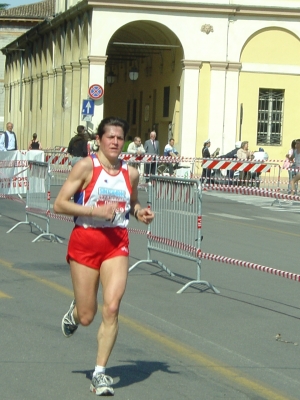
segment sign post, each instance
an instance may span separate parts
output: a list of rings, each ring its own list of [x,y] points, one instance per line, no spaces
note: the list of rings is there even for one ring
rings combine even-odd
[[[83,100],[82,107],[82,120],[83,120],[87,122],[91,122],[92,121],[92,117],[94,114],[94,101],[89,99],[85,100]]]
[[[94,84],[90,86],[89,89],[88,93],[91,99],[95,100],[99,100],[104,94],[104,90],[102,86],[98,84]]]

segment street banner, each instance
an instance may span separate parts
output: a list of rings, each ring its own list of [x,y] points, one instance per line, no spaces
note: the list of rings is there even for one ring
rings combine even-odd
[[[39,161],[44,161],[44,151],[38,150],[18,150],[14,151],[0,151],[0,194],[4,194],[8,195],[13,194],[23,194],[27,192],[28,182],[28,160]]]

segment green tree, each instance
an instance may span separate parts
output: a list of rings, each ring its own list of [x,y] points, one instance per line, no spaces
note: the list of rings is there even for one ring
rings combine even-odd
[[[0,9],[4,9],[8,7],[10,5],[6,3],[1,3],[0,5]]]

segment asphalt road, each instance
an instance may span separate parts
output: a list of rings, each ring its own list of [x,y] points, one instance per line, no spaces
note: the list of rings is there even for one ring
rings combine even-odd
[[[171,277],[153,265],[142,264],[130,273],[126,292],[121,307],[119,335],[106,372],[114,378],[115,397],[122,400],[194,399],[269,400],[300,399],[299,365],[300,331],[299,282],[238,266],[207,260],[202,261],[202,278],[214,284],[220,291],[219,296],[202,287],[192,286],[180,295],[176,293],[185,283],[196,277],[195,263],[156,252],[155,258],[165,263],[177,276]],[[70,340],[63,337],[60,326],[62,316],[67,310],[72,299],[72,288],[65,254],[72,223],[58,220],[51,220],[50,231],[62,237],[62,244],[43,239],[32,243],[39,231],[23,223],[10,233],[5,232],[20,221],[25,221],[24,205],[20,202],[0,199],[0,270],[1,274],[0,303],[1,330],[0,341],[0,396],[1,400],[78,399],[92,398],[89,388],[89,380],[95,364],[96,338],[100,317],[88,328],[81,327]],[[283,207],[271,206],[272,200],[248,196],[203,192],[203,234],[202,251],[300,274],[298,258],[300,207],[286,202]],[[147,256],[145,235],[131,234],[130,264]],[[129,227],[143,229],[133,218]],[[147,193],[140,192],[142,203],[146,204]],[[99,307],[101,307],[101,292],[99,292]],[[280,333],[280,341],[274,338]]]

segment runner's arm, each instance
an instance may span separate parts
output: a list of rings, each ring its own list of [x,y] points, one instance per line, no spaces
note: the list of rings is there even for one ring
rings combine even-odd
[[[134,168],[130,166],[128,166],[130,180],[132,188],[131,198],[130,202],[131,206],[131,214],[134,215],[137,220],[146,224],[149,224],[154,218],[154,214],[151,210],[150,208],[142,208],[138,198],[138,188],[137,190],[139,179],[139,175],[138,171]]]

